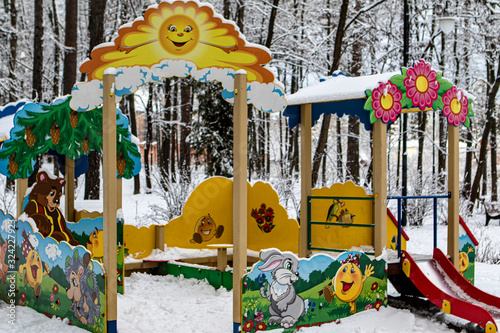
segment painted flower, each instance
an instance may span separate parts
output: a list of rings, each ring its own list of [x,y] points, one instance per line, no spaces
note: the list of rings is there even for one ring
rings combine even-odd
[[[20,300],[24,302],[25,300],[26,302],[27,297],[25,293],[26,292],[22,292],[20,296]]]
[[[266,222],[272,222],[273,220],[273,214],[269,212],[267,212],[266,214],[265,212],[264,218]]]
[[[260,205],[262,206],[260,207],[265,209],[266,208],[266,204],[264,203],[263,203]]]
[[[262,230],[266,233],[267,233],[271,232],[272,228],[270,224],[266,223],[265,223],[262,228]]]
[[[266,212],[270,213],[274,213],[274,212],[273,208],[269,207],[266,209]]]
[[[263,224],[265,221],[264,217],[260,215],[259,214],[256,218],[256,222],[259,224]]]
[[[53,293],[56,294],[58,293],[58,289],[59,289],[57,284],[54,284],[53,288],[52,289]]]
[[[265,323],[264,322],[260,322],[255,325],[256,332],[257,331],[265,331],[267,327]]]
[[[373,308],[373,305],[371,304],[369,304],[365,306],[365,310],[369,310]]]
[[[407,69],[407,78],[404,79],[403,83],[407,90],[406,95],[412,102],[413,105],[418,106],[421,110],[425,110],[426,107],[432,107],[434,101],[438,100],[438,91],[440,87],[440,84],[437,80],[437,73],[433,70],[432,70],[430,65],[421,60],[421,61],[414,64],[412,68]]]
[[[20,298],[18,305],[19,303],[19,306],[23,306],[24,304],[24,300],[23,302]]]
[[[261,208],[258,209],[258,213],[261,215],[264,215],[266,213],[266,209],[261,207]]]
[[[379,286],[377,282],[374,282],[371,287],[372,292],[373,291],[377,290]]]
[[[55,295],[52,293],[50,296],[50,300],[52,303],[55,299]]]
[[[59,307],[61,304],[61,302],[59,298],[56,299],[56,303]]]
[[[245,332],[250,332],[254,327],[254,322],[253,320],[250,320],[246,321],[243,325],[242,330]]]
[[[443,114],[447,119],[449,124],[452,125],[457,126],[461,123],[465,123],[467,116],[469,112],[468,108],[469,104],[468,98],[464,95],[462,91],[454,86],[446,92],[443,96]]]
[[[252,209],[251,214],[252,217],[255,218],[257,217],[258,213],[256,209]]]
[[[386,83],[379,83],[379,86],[372,91],[372,106],[376,118],[381,119],[385,123],[392,122],[396,120],[397,116],[401,113],[402,107],[401,103],[402,95],[401,91],[396,86],[389,81]]]
[[[383,301],[381,300],[377,300],[374,304],[374,308],[378,311],[381,306],[383,305]]]
[[[263,312],[257,311],[256,311],[254,316],[254,320],[257,322],[259,322],[263,320],[264,316]]]

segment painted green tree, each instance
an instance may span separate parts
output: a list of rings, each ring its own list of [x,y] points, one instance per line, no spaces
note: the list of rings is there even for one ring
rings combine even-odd
[[[54,150],[70,159],[77,159],[93,150],[102,152],[103,135],[102,120],[102,107],[86,112],[76,112],[69,107],[71,95],[56,99],[51,105],[43,103],[38,104],[29,103],[16,113],[10,139],[4,142],[0,154],[0,171],[11,179],[26,178],[32,174],[37,155],[46,153],[50,150]],[[128,119],[117,109],[116,115],[117,119],[117,176],[129,179],[140,172],[140,155],[137,145],[133,142],[129,129]]]

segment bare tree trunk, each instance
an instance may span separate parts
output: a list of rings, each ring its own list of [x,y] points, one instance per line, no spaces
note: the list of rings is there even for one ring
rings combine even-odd
[[[170,160],[171,174],[172,180],[175,181],[176,179],[176,161],[178,161],[177,155],[178,151],[177,134],[178,128],[176,122],[178,119],[178,114],[177,110],[178,102],[178,86],[176,81],[172,88],[172,115],[171,138],[171,156]]]
[[[192,106],[191,103],[191,88],[188,80],[182,80],[181,93],[181,120],[182,128],[181,126],[180,158],[183,181],[189,183],[191,180],[191,172],[190,168],[191,162],[191,146],[187,139],[191,131]]]
[[[145,109],[146,121],[146,140],[144,154],[145,174],[147,191],[150,192],[152,187],[151,176],[151,150],[153,130],[152,129],[152,111],[154,94],[153,93],[153,87],[154,89],[152,82],[149,85],[149,94],[148,101],[147,105]]]
[[[418,115],[419,128],[418,139],[418,154],[417,167],[418,177],[416,190],[418,195],[422,195],[423,175],[423,164],[424,146],[425,138],[424,134],[426,130],[427,120],[427,112],[419,112]]]
[[[71,94],[71,91],[76,81],[77,51],[78,11],[78,0],[66,0],[65,34],[65,50],[63,74],[63,95]],[[90,12],[89,17],[89,30],[90,36],[94,35],[91,29],[97,29],[98,21],[94,21]],[[89,51],[97,44],[89,44]],[[102,26],[105,23],[101,22]],[[93,41],[91,37],[91,42]]]
[[[165,191],[168,191],[167,180],[169,179],[170,169],[170,165],[169,165],[171,154],[171,128],[170,124],[171,118],[171,109],[172,105],[171,94],[171,80],[168,78],[164,80],[165,94],[165,101],[163,113],[163,119],[164,123],[161,127],[162,138],[161,145],[158,150],[159,154],[158,158],[159,162],[160,177],[162,186]]]
[[[223,17],[228,20],[230,20],[230,0],[224,0],[223,3]]]
[[[244,25],[245,7],[244,0],[237,0],[236,18],[236,22],[239,29],[242,34],[244,33]]]
[[[268,48],[270,48],[272,43],[272,37],[273,39],[275,21],[278,7],[279,3],[279,0],[273,0],[270,16],[268,28],[268,33],[265,45]]]
[[[335,42],[333,61],[328,75],[332,75],[339,67],[342,51],[343,37],[345,32],[344,30],[346,22],[348,10],[349,0],[343,0],[340,13]],[[318,177],[319,169],[328,139],[328,132],[331,119],[331,115],[324,115],[323,121],[317,147],[313,158],[312,177],[312,187],[315,187]]]
[[[473,160],[472,143],[473,137],[471,128],[467,128],[466,142],[467,148],[466,155],[465,168],[464,173],[463,196],[470,199],[471,190],[472,172],[472,158]],[[472,128],[472,122],[470,126]]]
[[[44,33],[43,10],[43,1],[35,0],[34,3],[34,46],[33,52],[34,56],[33,61],[33,83],[32,98],[41,102],[43,101],[43,89],[42,85],[43,71],[43,37]]]
[[[491,199],[494,203],[498,198],[497,181],[497,154],[496,150],[497,146],[496,133],[496,115],[493,115],[492,119],[491,132],[491,137],[490,141],[491,143],[490,165],[491,171]]]
[[[49,16],[51,19],[53,29],[55,37],[54,48],[54,72],[52,88],[53,96],[55,97],[59,96],[60,92],[60,78],[59,74],[60,70],[60,65],[61,67],[60,60],[61,50],[59,46],[60,33],[59,26],[59,22],[58,18],[56,5],[55,0],[52,0],[52,6],[49,12]],[[53,164],[57,166],[57,163]]]
[[[126,96],[126,98],[128,102],[128,107],[130,120],[131,134],[135,136],[136,137],[138,137],[137,128],[137,122],[135,108],[135,94],[131,94]],[[133,194],[136,195],[136,194],[140,194],[140,176],[139,174],[134,176],[134,190]]]
[[[348,175],[354,183],[359,185],[359,175],[360,177],[359,168],[360,168],[359,163],[359,123],[360,123],[358,118],[349,117],[349,133],[347,143],[347,152],[348,150],[347,159],[347,169]]]
[[[76,41],[78,0],[66,0],[67,7],[70,4],[71,15],[66,15],[66,33],[68,33],[68,26],[72,30],[71,35],[71,43],[67,38],[66,46],[73,49],[67,53],[65,58],[64,81],[67,74],[75,84],[76,76],[77,46]],[[104,41],[104,15],[106,4],[106,0],[91,0],[89,4],[89,55],[93,48]],[[100,175],[101,155],[95,151],[89,152],[89,167],[85,177],[85,199],[99,199],[100,193]],[[65,86],[64,90],[68,89],[66,93],[70,93],[72,86]]]
[[[439,140],[438,161],[438,184],[440,189],[444,189],[445,184],[446,152],[446,138],[447,136],[445,130],[446,124],[445,126],[445,121],[444,117],[439,117],[438,122],[439,120]],[[445,55],[444,51],[445,47],[445,34],[442,34],[441,43],[440,68],[441,67],[444,76],[445,60]]]
[[[341,138],[342,132],[342,123],[341,119],[337,117],[336,125],[337,129],[337,169],[338,181],[343,183],[344,177],[343,156],[342,137]]]

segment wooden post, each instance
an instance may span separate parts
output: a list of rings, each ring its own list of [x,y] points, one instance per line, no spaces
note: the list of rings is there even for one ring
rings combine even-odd
[[[312,117],[312,104],[301,105],[301,121],[300,125],[301,143],[300,152],[301,156],[300,160],[301,180],[301,197],[300,220],[300,240],[299,257],[306,257],[311,253],[308,249],[308,208],[307,201],[312,192],[312,146],[311,148],[312,141],[311,137]]]
[[[26,178],[18,178],[16,181],[16,202],[17,214],[17,218],[18,220],[21,214],[22,216],[23,210],[23,203],[26,191],[28,187],[28,179]]]
[[[76,222],[75,219],[74,198],[75,198],[74,194],[75,190],[74,186],[75,182],[75,161],[66,157],[65,158],[65,181],[66,179],[65,188],[65,217],[67,221],[71,221]]]
[[[239,332],[241,323],[242,314],[241,303],[241,278],[246,273],[247,265],[247,162],[247,147],[248,143],[247,130],[248,113],[247,108],[247,75],[245,71],[241,70],[236,72],[234,84],[235,92],[233,114],[233,131],[234,135],[233,148],[233,240],[234,247],[233,258],[233,333]]]
[[[448,254],[453,265],[458,269],[459,267],[459,128],[452,125],[448,125],[448,190],[451,195],[451,197],[448,202]]]
[[[155,228],[155,248],[160,250],[163,251],[165,250],[165,225],[156,225]]]
[[[373,125],[373,183],[374,205],[374,225],[375,223],[374,237],[375,255],[377,256],[381,255],[383,250],[387,245],[387,127],[388,126],[379,119]]]
[[[104,266],[106,273],[106,298],[107,320],[107,332],[117,332],[117,224],[117,205],[116,192],[117,188],[116,165],[116,110],[114,90],[115,74],[115,69],[107,69],[104,74],[103,81],[103,218],[104,240]]]
[[[122,209],[123,205],[122,204],[122,197],[123,193],[122,188],[122,178],[117,178],[117,190],[116,194],[117,204],[117,209]]]

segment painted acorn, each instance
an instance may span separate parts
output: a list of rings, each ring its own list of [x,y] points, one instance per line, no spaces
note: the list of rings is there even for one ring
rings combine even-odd
[[[72,128],[76,128],[78,124],[79,116],[78,117],[78,112],[72,110],[70,113],[70,124]]]
[[[83,140],[82,145],[82,149],[85,154],[89,154],[88,153],[90,149],[89,148],[88,139],[86,138],[84,139]]]
[[[8,163],[9,172],[13,175],[17,174],[19,165],[18,164],[15,160],[15,158],[16,154],[14,154],[9,157],[9,165]]]
[[[36,137],[32,132],[34,126],[27,126],[25,129],[25,137],[28,147],[33,147],[36,141]]]
[[[50,134],[51,138],[53,144],[56,145],[59,143],[61,134],[60,133],[60,129],[55,120],[50,130]]]
[[[125,174],[126,164],[125,160],[123,157],[123,153],[120,151],[117,157],[117,169],[119,176],[123,176],[124,172]]]

